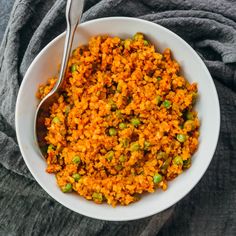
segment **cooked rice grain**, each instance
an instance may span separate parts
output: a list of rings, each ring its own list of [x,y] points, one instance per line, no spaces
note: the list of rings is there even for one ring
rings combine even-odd
[[[51,108],[51,115],[45,121],[48,132],[45,138],[48,144],[47,159],[47,172],[56,174],[58,186],[63,189],[69,182],[75,192],[89,200],[99,203],[106,202],[114,206],[118,204],[126,205],[138,200],[141,194],[145,192],[153,192],[158,188],[166,190],[168,181],[173,179],[191,166],[191,157],[198,147],[199,121],[197,115],[193,108],[197,95],[197,83],[190,84],[180,73],[180,65],[172,59],[170,49],[166,49],[162,54],[156,51],[153,45],[145,39],[141,33],[137,33],[133,39],[127,39],[123,40],[118,37],[98,36],[91,38],[88,45],[81,46],[74,50],[69,62],[68,69],[63,87],[63,92]],[[46,85],[40,86],[37,95],[40,100],[47,95],[55,84],[56,78],[51,78]],[[159,175],[153,178],[155,174]]]

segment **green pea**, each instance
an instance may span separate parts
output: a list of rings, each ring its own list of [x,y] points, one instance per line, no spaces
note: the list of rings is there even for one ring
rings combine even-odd
[[[81,160],[80,157],[81,156],[75,155],[72,160],[73,163],[75,164],[79,164]]]
[[[188,159],[183,161],[183,168],[186,169],[190,168],[191,164],[191,157]]]
[[[114,168],[118,171],[119,171],[124,167],[122,165],[118,165]]]
[[[117,130],[113,127],[109,128],[109,135],[111,136],[115,136],[117,134]]]
[[[146,40],[143,41],[143,42],[145,46],[148,46],[149,44],[150,43]]]
[[[60,120],[57,116],[53,118],[52,122],[56,124],[60,123]]]
[[[136,127],[140,125],[141,121],[137,118],[132,118],[131,120],[131,124]]]
[[[169,166],[171,162],[171,158],[169,158],[162,164],[161,168],[162,170],[166,170]]]
[[[177,140],[182,143],[186,141],[186,135],[184,134],[178,134],[177,136]]]
[[[133,37],[134,41],[135,40],[143,39],[144,38],[143,34],[138,32],[139,33],[136,33]]]
[[[156,173],[153,177],[153,182],[156,184],[160,183],[162,180],[162,175],[161,175],[158,173]]]
[[[111,100],[110,99],[109,104],[111,108],[111,111],[116,111],[117,110],[117,106],[113,100]]]
[[[92,195],[93,200],[99,200],[97,201],[102,202],[103,201],[103,197],[102,193],[100,193],[94,192]]]
[[[67,105],[65,109],[65,114],[68,115],[68,113],[69,113],[71,108],[70,105]]]
[[[156,98],[156,104],[159,105],[160,104],[162,100],[161,96],[158,95]]]
[[[117,105],[115,103],[111,105],[111,111],[116,111],[117,109]]]
[[[72,191],[72,184],[71,183],[67,183],[66,185],[62,187],[62,192],[67,193]]]
[[[145,140],[144,143],[144,149],[145,151],[149,150],[149,149],[151,145],[151,143],[150,142]]]
[[[176,156],[173,160],[173,164],[178,165],[183,165],[183,161],[181,156]]]
[[[122,115],[121,110],[116,110],[116,115],[119,119],[123,119],[123,113]]]
[[[80,174],[76,173],[71,176],[73,177],[75,181],[77,181],[81,178]]]
[[[124,42],[124,46],[126,50],[127,48],[129,50],[130,49],[131,41],[130,39],[126,39]]]
[[[47,150],[50,151],[51,151],[55,150],[55,146],[51,144],[49,145]]]
[[[77,65],[76,64],[72,64],[71,69],[71,71],[72,73],[76,71],[77,69]]]
[[[72,55],[75,56],[76,56],[76,52],[77,52],[75,48],[72,52]]]
[[[72,73],[76,71],[77,69],[77,65],[76,64],[72,64],[71,69],[71,71]]]
[[[195,92],[193,92],[192,95],[192,104],[194,105],[196,103],[198,96],[199,95]]]
[[[171,102],[168,100],[166,100],[163,102],[163,106],[168,109],[171,107]]]
[[[108,153],[107,151],[106,158],[109,162],[110,161],[113,159],[114,155],[114,151],[109,151]]]
[[[157,76],[157,81],[161,81],[162,79],[163,78],[159,76],[158,78]]]
[[[156,156],[157,160],[165,160],[169,157],[168,156],[165,152],[161,151],[160,150],[157,154],[157,158]]]
[[[186,115],[186,119],[189,120],[193,120],[194,118],[193,113],[189,111],[187,111]]]
[[[122,122],[123,123],[119,123],[119,128],[122,130],[127,128],[127,125],[126,124]]]
[[[125,148],[129,146],[129,140],[127,139],[122,139],[121,142],[122,146]]]
[[[132,152],[137,151],[140,149],[140,145],[136,142],[132,143],[131,144],[130,149]]]
[[[121,162],[125,162],[126,158],[126,156],[122,155],[119,157],[119,161]]]
[[[117,92],[120,93],[122,92],[122,88],[121,83],[118,83],[117,88]]]

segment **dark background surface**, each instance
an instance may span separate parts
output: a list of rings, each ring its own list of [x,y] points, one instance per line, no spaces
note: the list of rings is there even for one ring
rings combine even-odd
[[[7,24],[10,16],[10,12],[14,3],[14,0],[0,0],[0,42],[2,41],[3,35]]]
[[[235,78],[234,80],[236,62],[227,65],[228,71],[222,67],[213,66],[208,61],[212,61],[216,64],[221,62],[221,56],[215,52],[209,47],[203,45],[196,48],[198,53],[206,58],[205,62],[213,76],[219,96],[220,101],[222,118],[221,123],[221,132],[217,149],[211,164],[206,173],[197,186],[181,201],[176,205],[173,213],[159,233],[161,235],[236,235],[236,142],[236,107]],[[7,230],[9,229],[9,235],[20,235],[24,233],[27,235],[27,230],[37,226],[30,226],[30,220],[37,216],[37,220],[47,227],[47,221],[52,223],[52,227],[57,224],[48,215],[38,214],[38,212],[49,209],[53,209],[57,208],[57,212],[64,211],[65,213],[64,217],[71,217],[71,212],[65,209],[50,199],[39,186],[34,184],[32,180],[25,182],[14,173],[8,174],[9,170],[0,169],[0,178],[4,179],[4,176],[11,176],[11,189],[16,189],[16,193],[7,193],[7,186],[3,191],[6,196],[15,197],[21,192],[25,191],[30,193],[32,190],[40,194],[32,196],[31,202],[27,198],[27,196],[23,196],[20,201],[26,202],[24,209],[28,214],[24,216],[26,221],[22,220],[21,210],[16,207],[12,210],[10,205],[4,208],[4,212],[0,213],[0,234],[7,231],[1,231],[2,227]],[[14,0],[0,0],[0,43],[3,37],[4,31],[10,16],[10,11]],[[84,219],[82,219],[79,226],[82,232],[88,232],[84,229],[90,227],[98,222],[94,220],[88,222]],[[99,233],[93,232],[97,235],[102,235],[112,231],[112,225],[108,221]],[[207,33],[199,32],[197,26],[195,31],[190,33],[196,37],[200,34],[199,41],[201,41],[201,37],[207,37]],[[220,12],[220,4],[214,5],[212,0],[212,8],[206,11]],[[184,31],[178,30],[187,41],[192,41],[191,37],[186,36],[188,30]],[[234,18],[221,12],[220,14],[229,20],[235,22],[236,18],[236,13]],[[32,230],[31,233],[37,235],[45,231],[42,229],[37,229],[36,231]],[[122,14],[134,16],[127,6],[127,12],[122,10]],[[236,10],[236,0],[230,1],[221,1],[230,3]],[[127,232],[131,232],[128,225],[123,224],[119,227],[127,227]],[[233,68],[232,76],[228,75],[229,68]],[[176,1],[169,1],[174,10],[176,4],[172,3]],[[18,221],[22,222],[26,225],[17,226]],[[145,0],[140,2],[145,2],[141,7],[147,6]],[[72,218],[76,223],[76,213]],[[152,11],[147,7],[147,14]],[[42,206],[40,199],[45,199]],[[163,11],[172,10],[167,7]],[[141,14],[144,14],[145,10],[140,10]],[[196,41],[191,45],[196,46]],[[200,4],[198,8],[204,8]],[[236,50],[233,46],[230,50]],[[170,24],[170,29],[174,30],[174,25],[172,29]],[[157,7],[157,11],[162,10]],[[232,26],[232,31],[236,29]],[[165,25],[164,20],[161,24]],[[14,224],[19,228],[13,227]],[[132,7],[131,1],[128,1]],[[20,205],[25,203],[19,202]],[[0,202],[2,196],[0,194]]]

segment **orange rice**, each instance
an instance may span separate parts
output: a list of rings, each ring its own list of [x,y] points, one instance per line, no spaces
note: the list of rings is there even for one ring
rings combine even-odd
[[[44,120],[48,131],[45,138],[48,144],[47,157],[47,172],[56,174],[57,183],[63,192],[69,192],[74,191],[85,198],[98,203],[106,202],[114,206],[118,204],[127,205],[138,200],[143,192],[153,193],[158,187],[166,191],[168,182],[176,177],[191,166],[191,157],[198,147],[199,127],[199,121],[197,115],[193,108],[197,95],[197,83],[190,84],[180,73],[180,65],[172,59],[170,49],[166,49],[162,54],[156,51],[154,47],[141,33],[137,33],[133,38],[123,40],[118,37],[100,36],[92,37],[87,45],[81,46],[74,50],[69,62],[62,94],[50,109],[51,116]],[[52,78],[44,85],[40,86],[37,95],[40,100],[47,95],[55,84],[56,78]]]

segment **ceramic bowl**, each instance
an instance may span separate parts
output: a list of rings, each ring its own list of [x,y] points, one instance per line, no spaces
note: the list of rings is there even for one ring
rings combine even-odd
[[[66,194],[62,193],[58,186],[54,175],[46,173],[46,161],[40,157],[37,145],[34,140],[33,129],[34,116],[38,102],[35,96],[38,86],[47,80],[48,78],[57,74],[62,54],[65,33],[61,34],[52,41],[39,53],[30,66],[24,78],[20,88],[17,100],[15,117],[17,137],[21,152],[28,168],[36,180],[47,193],[57,201],[66,207],[76,212],[93,218],[114,221],[122,221],[138,219],[158,213],[170,207],[183,198],[198,182],[206,171],[212,159],[217,144],[220,125],[220,113],[218,97],[211,75],[203,62],[194,50],[182,39],[177,35],[169,30],[159,25],[141,19],[121,17],[113,17],[94,20],[81,24],[76,32],[73,47],[74,48],[81,44],[86,44],[91,36],[98,35],[107,34],[124,38],[131,37],[137,32],[141,32],[155,45],[157,50],[162,52],[167,47],[171,49],[174,57],[180,64],[182,69],[182,73],[189,82],[198,82],[199,98],[196,106],[201,124],[198,151],[194,154],[191,168],[187,170],[175,179],[169,182],[169,186],[166,191],[158,190],[154,193],[150,194],[145,194],[138,202],[125,206],[118,206],[114,208],[106,204],[96,204],[92,201],[88,201],[76,194]]]

